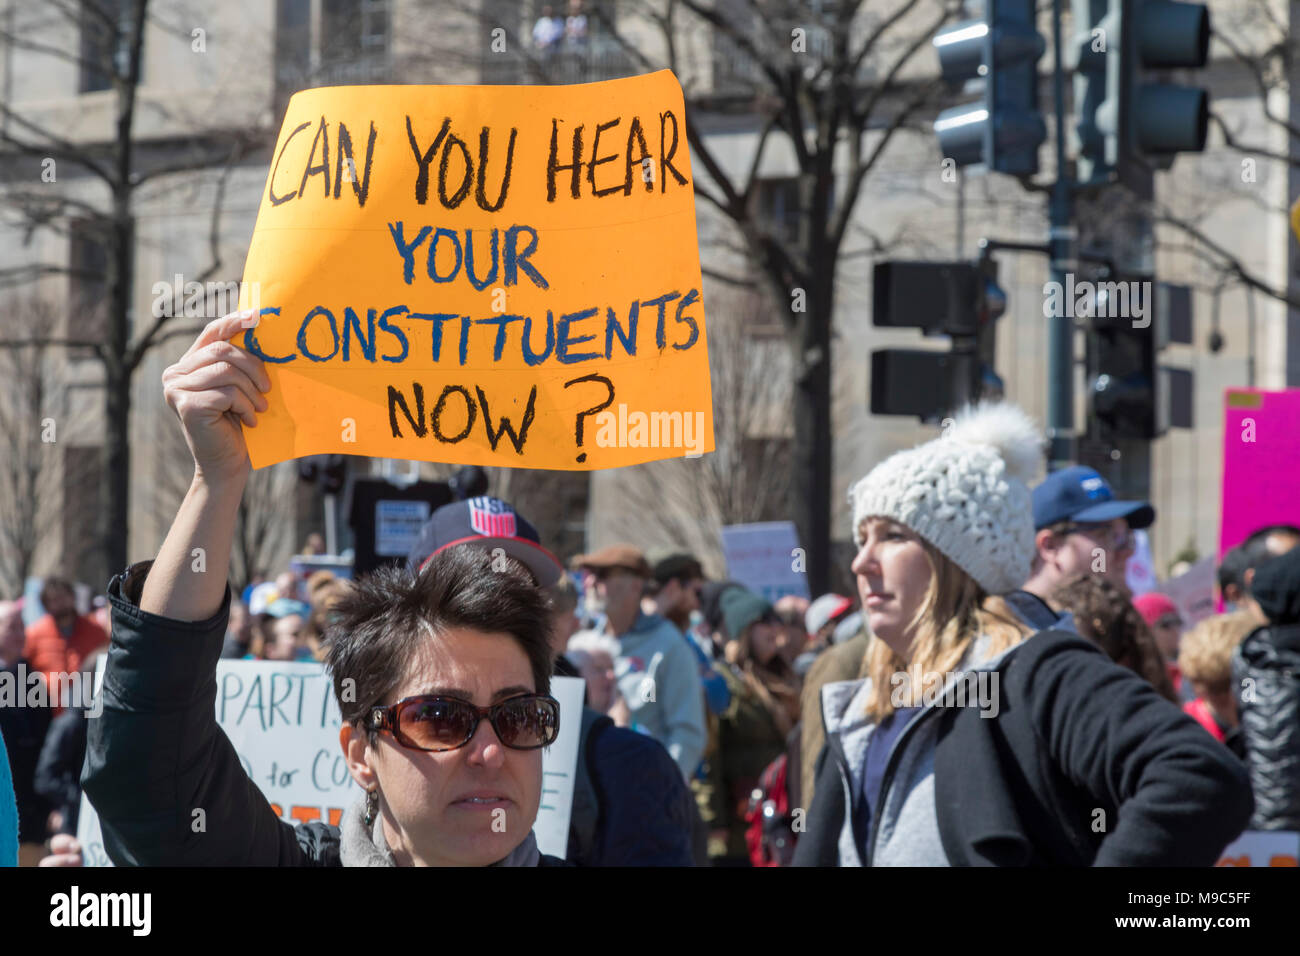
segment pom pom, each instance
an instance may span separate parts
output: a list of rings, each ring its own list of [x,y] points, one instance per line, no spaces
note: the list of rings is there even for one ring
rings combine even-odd
[[[1008,476],[1016,478],[1028,485],[1033,484],[1043,463],[1044,437],[1032,419],[1018,406],[1005,402],[982,402],[959,411],[944,435],[944,439],[972,446],[992,446],[1005,462]]]

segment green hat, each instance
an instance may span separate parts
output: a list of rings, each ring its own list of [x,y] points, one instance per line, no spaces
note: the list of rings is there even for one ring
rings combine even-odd
[[[723,621],[723,629],[729,639],[738,639],[750,625],[775,614],[772,604],[745,588],[737,587],[728,590],[721,597],[720,603]]]

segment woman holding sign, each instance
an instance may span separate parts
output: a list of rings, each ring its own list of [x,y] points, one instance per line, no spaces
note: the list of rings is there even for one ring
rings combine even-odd
[[[230,601],[226,578],[236,514],[250,468],[241,426],[255,427],[270,384],[261,361],[227,341],[257,322],[250,311],[210,322],[186,354],[163,374],[165,398],[181,422],[195,465],[194,479],[155,562],[133,565],[110,583],[114,633],[104,680],[103,715],[90,726],[83,789],[101,816],[106,852],[117,865],[233,865],[332,866],[553,865],[563,862],[540,854],[532,830],[540,802],[543,747],[556,739],[559,705],[549,694],[548,598],[523,571],[495,569],[490,554],[479,549],[452,548],[436,556],[418,576],[389,568],[363,579],[336,606],[328,659],[343,720],[339,738],[351,775],[366,795],[344,813],[339,827],[316,822],[293,826],[278,818],[215,721],[215,675]]]

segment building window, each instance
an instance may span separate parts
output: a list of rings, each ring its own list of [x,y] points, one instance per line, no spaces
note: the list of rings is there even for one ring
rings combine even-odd
[[[482,83],[540,83],[559,84],[590,82],[637,74],[641,69],[613,33],[617,23],[617,6],[614,0],[529,0],[523,4],[515,0],[487,0],[482,7],[481,18],[486,29],[505,24],[518,40],[503,51],[485,50],[482,59]]]
[[[798,242],[800,213],[798,179],[793,177],[758,179],[752,194],[753,214],[760,227],[783,243],[793,244]]]
[[[109,240],[105,232],[110,223],[102,220],[74,220],[70,223],[69,240],[69,254],[68,315],[65,333],[69,338],[84,341],[102,342],[107,338],[109,307]],[[87,347],[74,347],[69,350],[69,358],[82,360],[96,357],[95,350]],[[132,332],[131,307],[129,298],[127,335],[129,341]],[[133,275],[132,265],[128,260],[126,275]],[[128,242],[133,252],[134,230]]]
[[[391,33],[390,0],[278,0],[276,10],[276,110],[282,111],[293,93],[306,88],[336,85],[362,85],[388,82],[391,74]]]
[[[80,65],[79,92],[86,93],[111,89],[113,76],[126,76],[129,70],[130,40],[133,25],[129,0],[80,0]],[[143,61],[140,80],[143,80]]]

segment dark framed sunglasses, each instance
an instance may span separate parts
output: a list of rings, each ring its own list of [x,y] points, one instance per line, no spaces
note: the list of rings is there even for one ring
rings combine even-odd
[[[481,708],[461,699],[427,695],[404,698],[391,706],[372,706],[366,721],[368,729],[381,732],[388,731],[404,747],[431,752],[443,752],[457,749],[469,743],[483,718],[488,720],[501,743],[512,750],[532,750],[547,746],[557,738],[559,726],[559,702],[552,697],[541,695],[522,695]]]

